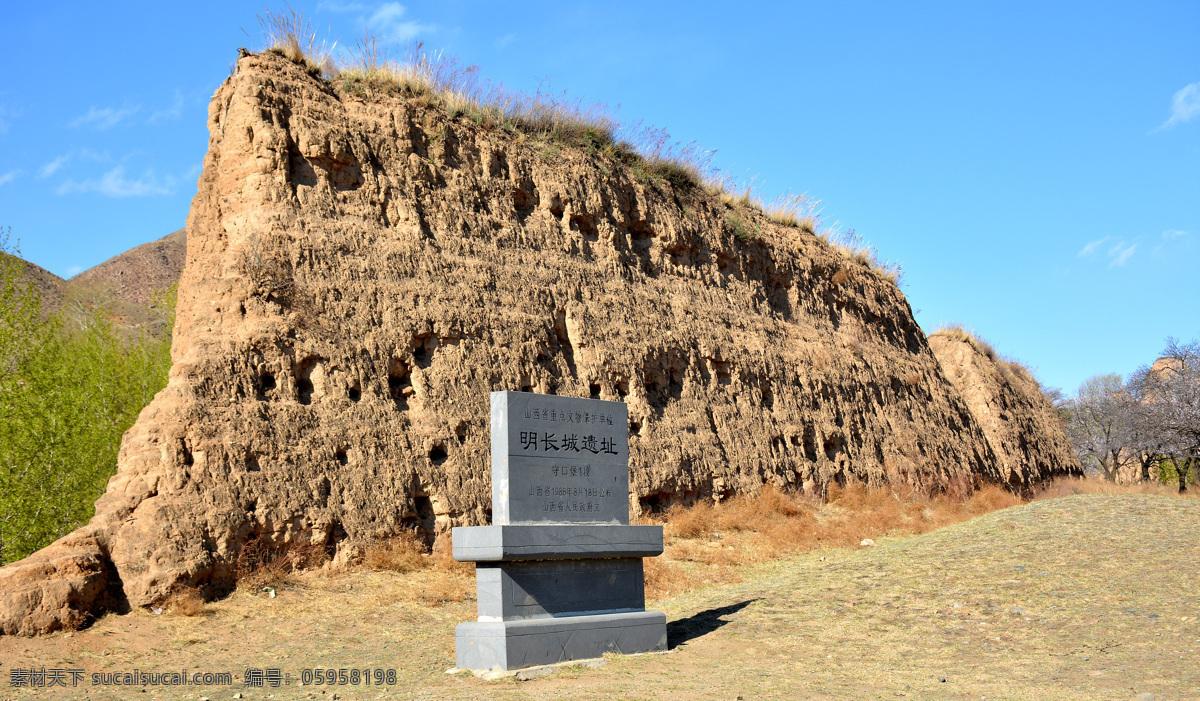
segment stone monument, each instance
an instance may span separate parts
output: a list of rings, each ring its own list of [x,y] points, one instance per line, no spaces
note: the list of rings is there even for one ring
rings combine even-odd
[[[520,392],[491,392],[492,526],[453,528],[453,554],[456,560],[476,563],[478,621],[459,624],[455,630],[458,669],[509,669],[598,657],[607,652],[630,653],[666,650],[667,643],[665,614],[645,609],[643,557],[660,555],[664,549],[661,526],[629,526],[628,418],[625,403]]]

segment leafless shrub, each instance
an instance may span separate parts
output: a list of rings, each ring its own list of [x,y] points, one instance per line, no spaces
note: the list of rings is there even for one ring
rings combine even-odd
[[[400,572],[410,572],[427,568],[433,564],[423,540],[415,531],[408,531],[393,538],[373,544],[367,548],[363,558],[364,566],[377,570],[386,570]]]
[[[234,564],[237,587],[242,590],[256,593],[291,583],[296,572],[321,565],[328,561],[328,552],[323,544],[309,543],[272,544],[259,537],[254,537],[244,543]]]
[[[181,586],[176,589],[164,604],[164,608],[175,614],[190,617],[198,616],[205,612],[205,600],[199,590],[193,587]]]
[[[266,299],[276,301],[286,307],[290,304],[296,291],[296,286],[291,261],[284,255],[279,246],[271,246],[256,234],[251,234],[245,245],[240,267],[243,274],[251,284],[252,292]]]

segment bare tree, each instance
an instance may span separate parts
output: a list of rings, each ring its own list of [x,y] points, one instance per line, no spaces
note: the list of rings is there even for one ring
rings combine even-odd
[[[1118,374],[1093,376],[1081,385],[1075,398],[1069,402],[1067,428],[1068,435],[1086,469],[1099,470],[1107,480],[1115,482],[1120,468],[1130,461],[1130,447],[1133,437],[1132,413],[1134,403]]]
[[[1172,444],[1168,433],[1157,424],[1150,412],[1146,410],[1146,405],[1151,401],[1154,384],[1149,366],[1142,366],[1127,381],[1125,387],[1134,403],[1131,415],[1131,433],[1130,450],[1136,459],[1140,468],[1139,482],[1148,482],[1152,479],[1150,469],[1169,457]]]
[[[1166,347],[1159,360],[1152,365],[1140,368],[1131,379],[1130,388],[1132,395],[1137,397],[1136,406],[1139,433],[1147,448],[1158,452],[1160,456],[1173,459],[1178,477],[1179,492],[1187,491],[1187,473],[1200,467],[1200,340],[1182,344],[1176,339],[1168,337]]]

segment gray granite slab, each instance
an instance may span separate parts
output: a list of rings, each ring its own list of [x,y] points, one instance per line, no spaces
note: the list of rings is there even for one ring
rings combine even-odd
[[[660,612],[644,611],[510,621],[461,623],[456,628],[456,666],[463,669],[497,669],[506,670],[578,659],[596,658],[607,652],[627,654],[667,650],[666,616]]]
[[[455,527],[452,532],[453,556],[457,561],[474,562],[587,558],[644,557],[657,556],[663,552],[663,532],[661,526],[641,525],[505,525],[498,526]]]
[[[491,459],[493,491],[493,525],[526,523],[598,523],[629,524],[628,415],[625,403],[522,392],[491,392]]]
[[[481,621],[512,620],[607,612],[643,611],[645,606],[643,565],[640,557],[623,559],[482,563],[476,568],[478,617]]]

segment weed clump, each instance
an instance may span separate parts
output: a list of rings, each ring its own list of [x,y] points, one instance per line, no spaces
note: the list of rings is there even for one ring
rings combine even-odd
[[[274,545],[257,536],[244,543],[234,564],[237,589],[254,594],[265,592],[270,593],[281,587],[294,583],[296,574],[303,570],[324,565],[328,560],[329,554],[324,545],[319,543],[303,544],[297,543]]]
[[[900,285],[902,278],[902,267],[897,263],[881,259],[876,249],[868,244],[852,229],[841,232],[831,229],[820,234],[821,238],[845,259],[858,264],[882,278],[896,285]]]
[[[287,5],[285,12],[267,12],[256,17],[267,41],[267,51],[282,56],[303,67],[314,77],[324,77],[334,72],[333,52],[336,47],[336,43],[327,46],[323,40],[319,41],[316,32],[309,21],[302,12]]]
[[[366,549],[363,559],[363,565],[375,570],[386,570],[404,573],[428,568],[433,564],[423,540],[415,531],[407,531],[399,536],[373,544]]]
[[[725,219],[726,227],[739,242],[743,243],[747,243],[755,239],[758,233],[757,227],[735,212],[728,212]]]
[[[199,616],[205,613],[205,599],[197,588],[184,586],[177,589],[164,604],[164,608],[174,614],[189,617]]]

